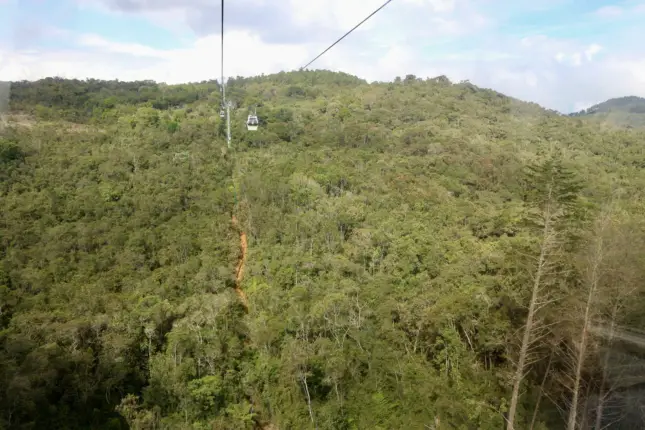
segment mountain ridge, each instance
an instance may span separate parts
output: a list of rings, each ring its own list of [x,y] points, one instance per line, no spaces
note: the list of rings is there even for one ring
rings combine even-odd
[[[583,110],[569,114],[572,117],[579,117],[588,118],[609,123],[620,126],[629,127],[645,127],[645,98],[637,96],[623,96],[609,99]]]

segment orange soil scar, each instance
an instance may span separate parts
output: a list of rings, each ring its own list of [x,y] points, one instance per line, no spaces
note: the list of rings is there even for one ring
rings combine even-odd
[[[245,232],[240,230],[239,232],[240,240],[240,253],[238,259],[236,270],[235,279],[235,290],[246,311],[248,312],[248,301],[245,292],[241,289],[241,284],[243,277],[244,266],[246,261],[248,245],[247,244],[247,236]],[[238,225],[235,215],[232,215],[232,222],[235,227],[239,226]]]
[[[244,267],[247,255],[248,246],[246,233],[239,229],[240,245],[240,252],[236,269],[235,284],[235,290],[246,312],[248,312],[248,303],[246,295],[241,286],[243,275]],[[259,426],[261,430],[277,430],[277,427],[270,423],[268,424]],[[232,220],[233,225],[237,230],[238,226],[238,222],[234,214]]]

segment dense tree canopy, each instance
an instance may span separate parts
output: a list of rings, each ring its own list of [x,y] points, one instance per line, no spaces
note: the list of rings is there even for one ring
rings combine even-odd
[[[645,132],[612,128],[581,118],[564,116],[465,82],[454,84],[444,77],[423,80],[413,76],[372,84],[346,74],[309,71],[228,80],[227,93],[232,102],[232,149],[225,142],[219,84],[215,81],[172,86],[151,82],[83,81],[54,78],[12,84],[10,103],[0,138],[0,428],[195,429],[414,429],[419,428],[499,429],[514,421],[515,428],[559,429],[572,420],[580,428],[600,428],[607,425],[640,426],[638,383],[637,363],[643,353],[619,336],[619,328],[642,326],[645,297]],[[247,304],[236,293],[236,268],[241,257],[240,230],[248,240],[241,286]],[[258,132],[248,132],[243,122],[254,107],[261,121]]]

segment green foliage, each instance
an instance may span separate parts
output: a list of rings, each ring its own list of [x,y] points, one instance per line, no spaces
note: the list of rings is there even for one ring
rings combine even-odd
[[[563,116],[465,82],[454,84],[444,77],[423,80],[411,75],[390,83],[367,83],[350,75],[311,70],[229,80],[226,92],[231,101],[232,151],[227,150],[217,82],[168,86],[152,82],[74,81],[55,78],[13,84],[11,109],[23,119],[0,133],[2,219],[0,236],[0,425],[9,428],[127,428],[249,429],[270,423],[279,428],[361,429],[418,428],[501,428],[508,402],[516,332],[523,325],[528,259],[540,236],[538,211],[554,200],[560,207],[558,227],[570,234],[557,263],[570,271],[558,281],[562,292],[575,296],[579,278],[570,264],[580,244],[576,239],[597,207],[614,195],[618,208],[642,221],[645,181],[642,132],[603,129],[597,124]],[[247,315],[233,291],[240,236],[230,223],[233,212],[250,243],[242,285],[250,303]],[[517,426],[530,423],[545,370],[536,366],[526,378],[527,397]],[[566,405],[541,400],[535,424],[557,428],[558,409]],[[248,133],[244,122],[252,105],[257,105],[261,129]],[[555,324],[552,339],[569,340],[567,324]],[[625,321],[638,321],[640,299],[623,315]],[[557,402],[566,397],[555,384],[547,384],[548,395]]]
[[[9,106],[12,110],[29,112],[44,120],[57,120],[61,119],[77,122],[110,122],[111,110],[123,105],[133,106],[147,104],[156,110],[164,110],[189,105],[199,100],[204,101],[208,100],[211,94],[220,92],[219,85],[216,81],[202,82],[198,84],[190,84],[170,86],[149,81],[122,82],[118,81],[106,81],[94,79],[82,80],[70,80],[56,77],[43,79],[35,82],[13,82],[11,86]]]
[[[0,141],[0,162],[5,168],[9,165],[18,163],[24,160],[25,155],[18,145],[16,141],[2,138]]]

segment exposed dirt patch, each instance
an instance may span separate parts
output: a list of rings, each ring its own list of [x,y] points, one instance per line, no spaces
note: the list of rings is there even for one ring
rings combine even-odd
[[[241,285],[243,278],[245,262],[246,262],[247,252],[248,247],[247,240],[247,236],[244,231],[240,230],[239,232],[240,242],[240,253],[239,253],[235,276],[235,290],[246,311],[248,312],[248,301],[245,292],[242,290]],[[234,214],[232,220],[234,227],[238,228],[238,223]]]

